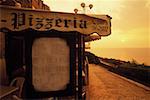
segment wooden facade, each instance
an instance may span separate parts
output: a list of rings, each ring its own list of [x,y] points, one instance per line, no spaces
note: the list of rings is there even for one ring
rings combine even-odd
[[[85,63],[85,58],[84,54],[85,50],[85,42],[99,39],[103,36],[107,36],[111,34],[111,26],[110,22],[112,18],[106,15],[101,18],[97,18],[82,14],[67,13],[61,12],[54,12],[42,10],[36,10],[24,8],[18,8],[12,7],[0,6],[1,11],[0,28],[0,63],[1,81],[0,85],[8,85],[10,81],[19,76],[25,78],[25,93],[24,98],[26,99],[30,98],[35,99],[52,97],[56,97],[72,96],[77,99],[78,98],[79,100],[83,98],[83,92],[86,93],[86,88],[88,81],[87,73],[88,67]],[[53,75],[57,73],[61,75]],[[96,33],[96,35],[93,34]]]

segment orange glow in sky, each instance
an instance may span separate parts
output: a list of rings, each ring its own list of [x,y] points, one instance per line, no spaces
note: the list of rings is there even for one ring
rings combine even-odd
[[[44,0],[44,3],[51,7],[51,11],[53,11],[72,12],[73,14],[75,8],[79,9],[79,13],[82,13],[82,9],[80,5],[83,2],[85,2],[88,7],[89,4],[93,4],[93,8],[90,10],[87,6],[86,10],[86,14],[107,14],[111,16],[112,18],[112,33],[110,36],[106,37],[102,37],[102,39],[97,41],[91,42],[91,47],[93,47],[93,49],[106,48],[150,48],[150,15],[149,17],[150,11],[150,1],[148,0]]]
[[[88,7],[89,4],[93,4],[93,8],[90,10],[87,6],[85,13],[88,14],[106,14],[112,17],[111,24],[112,24],[111,31],[111,35],[110,35],[106,37],[101,37],[101,39],[90,43],[91,47],[90,51],[98,56],[112,58],[114,58],[128,61],[134,59],[138,61],[140,63],[145,63],[149,65],[150,65],[150,14],[150,0],[44,0],[44,3],[48,5],[51,9],[51,11],[55,11],[68,12],[74,13],[75,8],[79,9],[79,13],[83,13],[83,10],[80,5],[83,1]],[[111,49],[111,48],[115,48],[116,49]],[[121,48],[122,49],[117,49],[117,48]]]

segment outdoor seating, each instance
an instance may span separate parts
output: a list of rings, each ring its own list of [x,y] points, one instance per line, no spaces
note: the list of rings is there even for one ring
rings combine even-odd
[[[20,98],[21,98],[22,94],[22,91],[25,79],[24,77],[17,77],[15,78],[11,81],[10,86],[15,86],[19,88],[19,89],[16,94],[17,95],[12,97],[16,97],[16,96]]]

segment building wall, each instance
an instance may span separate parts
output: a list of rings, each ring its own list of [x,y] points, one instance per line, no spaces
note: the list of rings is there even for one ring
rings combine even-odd
[[[32,6],[32,0],[15,0],[15,1],[20,3],[22,7],[27,8],[31,8]]]
[[[42,0],[32,0],[32,8],[37,9],[51,10],[50,9],[47,5],[44,4]]]
[[[45,4],[44,4],[42,0],[1,0],[0,3],[0,5],[6,5],[13,6],[17,6],[16,3],[22,4],[21,5],[21,7],[24,8],[28,8],[37,9],[50,10],[50,8]]]

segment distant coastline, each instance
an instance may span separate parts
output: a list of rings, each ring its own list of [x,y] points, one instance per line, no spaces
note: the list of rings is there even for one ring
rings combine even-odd
[[[129,61],[135,60],[137,63],[142,64],[144,63],[146,65],[150,65],[150,48],[100,48],[100,49],[95,51],[93,50],[90,51],[95,54],[97,56],[105,58],[111,58],[120,60]]]
[[[87,57],[90,64],[96,64],[101,66],[109,70],[110,71],[125,77],[133,80],[143,84],[150,87],[150,76],[149,76],[150,74],[149,69],[150,71],[150,66],[148,66],[144,64],[140,64],[138,63],[134,60],[130,62],[128,60],[128,62],[115,59],[109,58],[107,58],[99,57],[92,53],[88,52],[85,53]]]

